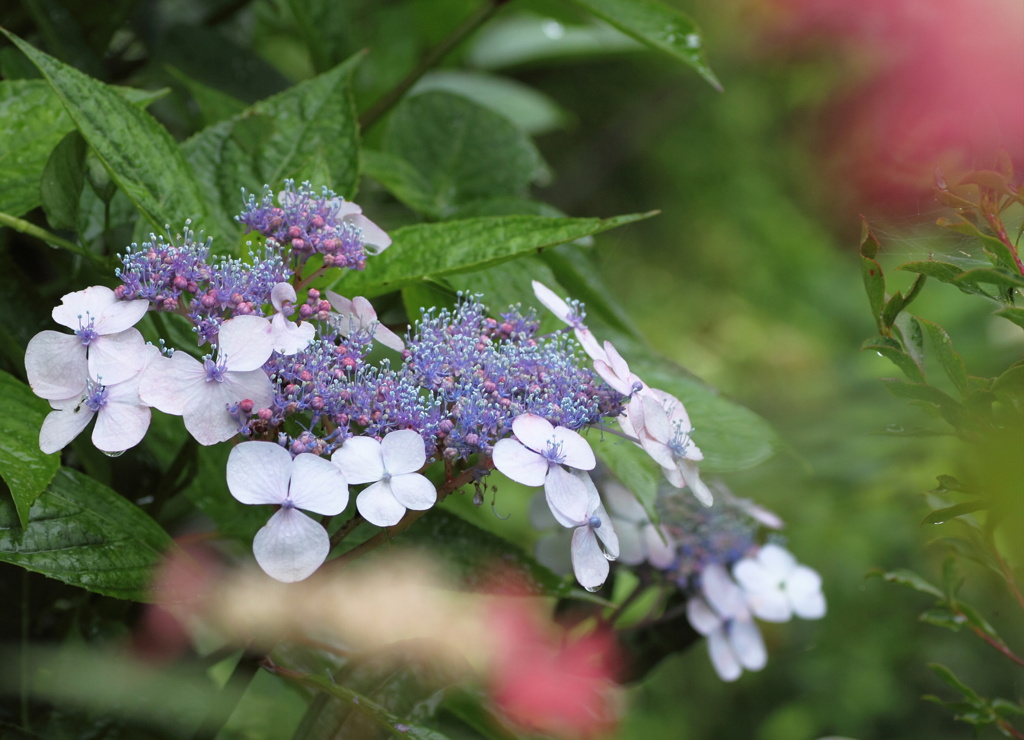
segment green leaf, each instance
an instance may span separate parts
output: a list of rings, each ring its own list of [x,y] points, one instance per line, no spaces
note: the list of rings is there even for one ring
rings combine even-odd
[[[75,126],[48,84],[42,80],[0,80],[0,211],[18,217],[40,205],[40,179],[51,152],[68,132]]]
[[[484,217],[432,224],[418,224],[400,228],[392,233],[393,245],[374,259],[364,272],[350,272],[343,277],[345,294],[371,296],[399,289],[408,282],[427,277],[436,277],[451,273],[474,271],[526,254],[653,216],[656,212],[632,214],[605,219],[591,218],[553,218],[533,216]]]
[[[870,575],[875,575],[880,577],[887,582],[893,583],[935,596],[937,598],[941,599],[945,596],[940,589],[929,582],[915,572],[905,569],[886,572],[878,570],[870,572]]]
[[[939,225],[966,235],[975,237],[980,241],[985,252],[997,268],[1004,268],[1012,271],[1017,269],[1016,264],[1012,250],[997,237],[983,232],[974,224],[966,220],[952,222],[946,219],[939,219]]]
[[[895,269],[912,272],[932,277],[942,282],[953,285],[962,292],[974,295],[989,296],[986,292],[979,287],[976,282],[969,280],[959,280],[960,276],[965,275],[965,270],[958,265],[947,262],[929,260],[907,263],[900,265]]]
[[[894,363],[912,382],[923,383],[925,378],[921,369],[909,354],[905,352],[896,340],[881,336],[866,340],[861,346],[861,351],[874,351]]]
[[[47,403],[34,395],[28,386],[6,372],[0,371],[0,474],[11,492],[22,528],[28,525],[31,505],[50,483],[60,466],[60,454],[44,454],[39,447],[39,432],[44,418],[50,410]]]
[[[984,500],[977,500],[979,501],[966,502],[936,510],[930,513],[922,520],[921,524],[940,524],[954,518],[980,510],[984,510],[990,508],[990,504]]]
[[[246,107],[245,103],[230,95],[217,89],[208,86],[190,77],[183,72],[169,65],[166,70],[173,78],[183,85],[198,106],[204,126],[208,126],[240,114]]]
[[[74,230],[78,224],[79,205],[85,180],[85,165],[87,145],[79,132],[73,131],[64,137],[51,154],[46,164],[41,180],[41,200],[50,226],[56,229]]]
[[[435,204],[431,197],[431,186],[427,179],[409,162],[396,155],[384,152],[364,149],[362,153],[362,164],[364,173],[376,180],[398,200],[416,212],[438,218],[440,214],[435,212]]]
[[[31,508],[28,525],[22,532],[12,505],[0,499],[0,560],[97,593],[124,599],[145,601],[154,566],[160,562],[162,553],[173,544],[166,532],[140,509],[107,487],[74,470],[62,468]]]
[[[615,299],[612,291],[608,288],[593,261],[581,246],[574,244],[567,244],[545,252],[542,257],[554,273],[558,283],[568,291],[570,296],[585,303],[588,320],[596,316],[613,328],[635,338],[639,337],[640,333],[629,314]]]
[[[943,474],[936,477],[937,483],[937,487],[929,492],[934,493],[944,493],[953,491],[969,493],[969,491],[964,491],[962,483],[952,475]]]
[[[1005,269],[991,268],[979,268],[964,272],[955,280],[955,284],[987,283],[1012,288],[1024,288],[1024,277]]]
[[[548,171],[530,137],[503,116],[467,98],[444,91],[432,91],[406,98],[390,116],[382,147],[384,152],[407,161],[420,176],[406,184],[417,182],[427,187],[415,200],[431,204],[427,216],[442,217],[448,215],[460,205],[474,200],[503,196],[526,196],[530,184],[546,179]]]
[[[952,341],[943,327],[926,319],[918,318],[918,320],[927,332],[935,347],[939,359],[946,374],[960,393],[965,396],[969,391],[967,374],[963,360],[953,347]]]
[[[1024,329],[1024,308],[1019,308],[1007,307],[999,310],[995,312],[995,315],[1003,317]]]
[[[411,547],[428,549],[444,563],[445,571],[451,574],[469,590],[502,592],[507,590],[509,573],[519,578],[520,584],[536,593],[559,596],[565,596],[573,590],[566,580],[556,575],[516,545],[469,522],[443,508],[435,508],[416,522],[395,543],[394,547]]]
[[[1012,366],[1001,375],[994,379],[991,388],[992,392],[1000,396],[1019,399],[1024,397],[1024,363],[1019,363]]]
[[[952,688],[961,694],[969,701],[973,704],[984,704],[983,699],[972,689],[958,679],[949,668],[937,663],[932,663],[927,665],[931,671],[948,686]]]
[[[920,621],[956,632],[961,630],[964,626],[966,621],[963,616],[952,612],[947,607],[935,607],[924,612],[919,615],[919,621]]]
[[[628,35],[653,48],[663,51],[692,67],[714,87],[720,90],[721,85],[708,65],[704,54],[702,38],[695,23],[681,12],[656,0],[570,0],[576,5],[598,17]]]
[[[3,32],[39,68],[58,95],[83,136],[101,160],[111,176],[151,224],[161,232],[166,224],[181,223],[189,217],[203,222],[208,212],[206,203],[178,146],[164,127],[115,89],[61,63],[8,32]]]
[[[923,383],[913,383],[893,378],[883,378],[882,382],[890,393],[898,397],[927,402],[938,407],[944,418],[955,427],[959,425],[963,415],[963,407],[951,397],[936,387]]]
[[[197,465],[190,485],[184,490],[185,496],[212,520],[221,534],[237,539],[249,545],[258,530],[266,524],[269,513],[262,507],[243,504],[230,495],[226,482],[226,465],[230,447],[223,444],[200,448],[197,453]]]
[[[355,56],[319,76],[301,83],[279,94],[258,102],[231,118],[204,129],[183,143],[182,148],[194,170],[205,195],[212,203],[220,229],[226,233],[237,233],[238,227],[232,218],[242,206],[241,189],[260,194],[265,184],[277,192],[285,179],[313,182],[315,186],[327,186],[348,199],[354,195],[359,176],[359,138],[355,107],[351,89],[351,77],[361,56]]]

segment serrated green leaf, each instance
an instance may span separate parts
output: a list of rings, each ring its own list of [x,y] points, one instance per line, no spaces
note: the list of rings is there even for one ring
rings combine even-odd
[[[57,61],[7,31],[2,31],[40,70],[60,98],[77,127],[112,177],[149,222],[161,232],[168,223],[182,223],[187,217],[203,221],[208,213],[207,205],[179,148],[165,128],[115,89]]]
[[[32,506],[24,532],[19,526],[13,504],[0,500],[0,560],[94,592],[118,598],[145,601],[153,570],[172,541],[165,531],[141,510],[109,488],[74,470],[62,468]]]
[[[72,131],[64,137],[50,155],[43,172],[41,182],[41,201],[51,228],[73,230],[78,226],[79,204],[81,200],[85,177],[85,165],[87,145],[84,139],[78,131]]]
[[[385,152],[364,149],[362,153],[362,166],[365,174],[376,180],[398,200],[416,212],[437,218],[441,215],[436,212],[434,202],[431,197],[431,186],[425,177],[408,161],[396,155]]]
[[[470,590],[503,592],[508,586],[508,576],[512,574],[517,577],[521,585],[537,593],[558,596],[567,596],[573,588],[563,579],[553,573],[516,545],[469,522],[443,508],[435,508],[416,522],[395,543],[394,547],[412,547],[428,549],[445,564],[445,571],[453,575],[456,580]]]
[[[0,211],[18,217],[40,205],[40,179],[51,152],[68,132],[73,130],[74,124],[47,83],[42,80],[0,80]]]
[[[190,77],[180,70],[174,67],[169,66],[165,69],[173,78],[183,85],[198,106],[204,126],[209,126],[242,113],[246,107],[245,103],[226,93],[206,85]]]
[[[940,524],[954,518],[980,510],[984,510],[990,508],[990,504],[985,500],[975,501],[962,503],[933,511],[922,520],[921,524]]]
[[[912,382],[923,383],[925,379],[922,370],[910,355],[905,352],[897,341],[887,337],[876,337],[866,340],[861,346],[861,351],[873,351],[893,362]]]
[[[181,145],[195,172],[203,193],[212,202],[219,228],[226,233],[237,233],[238,227],[232,218],[242,206],[241,188],[258,195],[267,184],[276,192],[282,188],[284,179],[313,182],[315,186],[327,186],[348,199],[354,195],[359,177],[359,136],[351,83],[352,75],[361,57],[357,55],[319,76],[301,83],[279,94],[253,104],[237,115],[202,130]]]
[[[721,85],[708,65],[704,54],[702,37],[695,23],[687,16],[678,10],[655,0],[570,0],[576,5],[600,18],[624,33],[651,47],[667,53],[692,67],[714,87],[720,90]]]
[[[968,391],[968,382],[966,369],[963,360],[953,347],[952,341],[944,328],[937,324],[922,318],[917,319],[927,332],[935,347],[938,358],[946,374],[960,393],[966,395]]]
[[[444,91],[430,91],[408,98],[390,114],[382,148],[385,153],[404,160],[418,173],[418,178],[405,180],[406,189],[416,183],[426,186],[426,190],[407,200],[407,204],[422,202],[431,205],[427,215],[444,218],[461,205],[475,200],[504,196],[525,196],[530,185],[547,177],[547,168],[530,137],[503,116],[465,97]]]
[[[927,593],[941,599],[944,596],[941,590],[916,573],[907,569],[900,569],[893,571],[873,571],[870,575],[877,575],[887,582],[893,583],[913,589],[923,593]]]
[[[371,259],[365,271],[347,273],[339,287],[348,295],[363,295],[368,297],[399,289],[414,280],[482,269],[516,257],[653,216],[652,212],[644,214],[631,214],[606,219],[588,218],[552,218],[533,216],[484,217],[432,224],[418,224],[401,228],[391,233],[393,245],[381,254]]]
[[[60,454],[44,454],[39,447],[39,432],[44,418],[50,410],[47,403],[34,395],[29,387],[8,373],[0,371],[0,474],[10,490],[22,528],[28,525],[30,508],[35,500],[47,488],[60,466]]]

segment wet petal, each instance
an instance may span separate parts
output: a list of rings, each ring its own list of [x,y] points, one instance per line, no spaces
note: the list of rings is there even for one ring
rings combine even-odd
[[[26,349],[25,360],[26,373],[30,385],[35,395],[48,400],[63,400],[84,393],[88,375],[87,352],[86,348],[77,336],[49,330],[35,335],[30,341]]]
[[[606,581],[610,568],[609,564],[598,544],[597,538],[593,530],[587,526],[579,526],[573,533],[571,548],[571,556],[574,574],[578,582],[589,591],[595,591]]]
[[[97,422],[93,431],[92,440],[97,449],[107,452],[119,452],[132,448],[141,442],[147,432],[151,419],[150,407],[112,401],[108,394],[108,403],[97,413]]]
[[[597,510],[592,514],[599,518],[601,522],[600,526],[594,529],[597,537],[604,546],[605,555],[607,559],[614,560],[618,558],[620,554],[620,542],[612,521],[605,510],[603,506],[598,506]]]
[[[76,397],[50,403],[56,409],[46,416],[40,430],[39,442],[40,448],[44,453],[49,454],[56,452],[62,449],[81,433],[95,414],[85,405],[83,396]]]
[[[291,478],[289,486],[289,497],[297,508],[325,515],[338,515],[348,506],[349,494],[347,481],[339,466],[326,459],[310,453],[296,455],[291,465]]]
[[[314,573],[325,560],[330,550],[329,536],[321,525],[296,509],[282,509],[276,512],[254,538],[253,551],[258,564],[271,577],[283,582],[295,582],[307,578]]]
[[[552,513],[561,525],[568,527],[582,525],[588,520],[590,508],[590,495],[581,473],[576,475],[566,471],[560,466],[554,465],[549,468],[548,474],[544,482],[545,495]]]

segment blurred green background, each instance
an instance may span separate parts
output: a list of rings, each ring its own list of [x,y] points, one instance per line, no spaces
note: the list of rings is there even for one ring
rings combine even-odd
[[[703,0],[677,4],[701,25],[710,62],[725,90],[718,92],[684,66],[630,43],[605,27],[589,25],[569,5],[542,0],[516,1],[442,65],[503,75],[544,94],[538,99],[503,97],[532,131],[554,175],[536,194],[572,216],[601,216],[659,209],[661,216],[599,237],[592,253],[604,277],[652,346],[772,422],[790,448],[762,467],[724,477],[736,494],[755,499],[787,520],[788,548],[822,575],[830,612],[823,621],[762,626],[769,648],[769,666],[730,685],[717,680],[703,645],[665,661],[642,685],[630,688],[621,738],[801,740],[831,735],[863,739],[966,738],[971,731],[921,695],[946,691],[924,664],[941,661],[977,690],[1020,700],[1021,676],[978,642],[917,621],[930,599],[865,576],[873,569],[912,568],[936,581],[946,549],[931,543],[943,529],[918,525],[929,509],[922,495],[940,474],[962,475],[971,462],[951,437],[904,438],[886,431],[943,425],[906,402],[889,397],[877,378],[897,374],[888,361],[857,349],[874,331],[860,277],[857,249],[862,204],[878,230],[887,269],[922,253],[959,248],[957,240],[932,225],[944,211],[926,194],[880,208],[838,175],[827,153],[835,141],[836,108],[877,72],[869,48],[859,52],[778,33],[785,4]],[[336,44],[307,53],[310,32],[288,2],[114,2],[107,22],[132,29],[112,36],[124,48],[91,72],[122,83],[175,90],[150,109],[179,137],[196,127],[202,109],[168,70],[168,65],[248,103],[367,48],[357,81],[362,108],[407,72],[427,49],[479,4],[465,0],[339,2],[331,27],[318,29]],[[972,374],[992,374],[1021,356],[1021,336],[990,316],[991,308],[944,285],[929,285],[915,311],[946,326]],[[966,593],[1014,646],[1024,644],[1020,614],[981,568],[967,571]],[[63,31],[35,2],[3,16],[3,24],[53,53]],[[264,713],[224,734],[258,738],[269,720]],[[211,43],[237,50],[236,65],[210,64]],[[409,215],[396,205],[377,220],[392,229]],[[265,681],[247,706],[260,707],[259,691],[279,692]],[[295,721],[292,709],[280,708],[276,722]]]

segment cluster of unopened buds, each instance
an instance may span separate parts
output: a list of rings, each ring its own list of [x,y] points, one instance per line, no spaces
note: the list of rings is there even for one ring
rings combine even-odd
[[[402,338],[380,323],[369,300],[305,287],[331,269],[364,269],[366,258],[387,249],[391,239],[355,206],[331,192],[289,182],[274,202],[268,187],[260,200],[250,196],[238,221],[262,237],[247,261],[211,256],[211,243],[199,241],[187,225],[183,235],[130,246],[122,257],[117,290],[97,285],[65,296],[52,318],[73,333],[43,331],[30,341],[25,363],[31,388],[53,406],[40,432],[40,447],[49,454],[65,447],[96,417],[92,440],[99,449],[114,456],[142,441],[154,409],[183,418],[185,428],[202,446],[242,438],[229,455],[226,487],[239,502],[278,507],[253,543],[257,562],[273,578],[291,582],[311,576],[327,559],[332,544],[325,525],[301,512],[333,517],[348,508],[350,486],[365,485],[355,499],[360,517],[381,528],[397,524],[409,510],[424,511],[438,502],[438,489],[422,473],[433,462],[443,463],[448,485],[455,471],[469,474],[461,480],[478,483],[492,468],[527,486],[543,486],[550,513],[572,535],[570,550],[575,578],[588,590],[600,588],[623,547],[589,473],[596,465],[594,451],[580,432],[590,428],[613,431],[649,453],[675,488],[687,487],[704,506],[711,506],[712,494],[700,478],[697,463],[703,458],[682,402],[642,381],[609,342],[599,343],[585,325],[583,307],[534,282],[536,298],[568,326],[543,337],[534,313],[516,308],[492,318],[476,296],[461,296],[453,308],[426,310]],[[148,343],[136,326],[150,311],[180,315],[191,324],[197,343],[191,352]],[[367,360],[375,342],[399,355],[372,363]],[[593,361],[588,368],[578,347]]]

